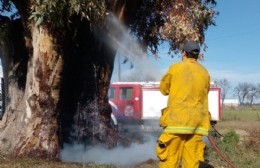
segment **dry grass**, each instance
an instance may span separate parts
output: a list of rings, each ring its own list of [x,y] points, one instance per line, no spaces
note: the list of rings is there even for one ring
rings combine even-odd
[[[260,120],[258,116],[260,111],[260,107],[242,107],[238,108],[223,108],[223,116],[222,120],[216,125],[216,129],[224,136],[228,133],[233,130],[235,131],[239,138],[239,142],[235,144],[223,144],[222,138],[217,141],[217,145],[221,148],[224,153],[237,167],[246,168],[260,168]],[[216,168],[224,167],[228,167],[226,163],[221,160],[219,156],[211,149],[209,149],[209,153],[208,158],[211,164]]]
[[[223,141],[217,141],[217,145],[228,159],[232,161],[238,168],[259,168],[260,166],[260,130],[256,131],[257,130],[252,130],[248,132],[246,130],[246,132],[234,130],[237,135],[238,135],[239,139],[238,143],[231,144],[228,143],[224,144]],[[208,148],[208,154],[207,159],[210,160],[210,164],[214,166],[216,168],[224,168],[228,167],[226,162],[223,161],[216,153],[212,148]],[[227,133],[231,133],[229,132],[228,131],[222,135],[224,135],[224,137]]]
[[[48,160],[31,158],[21,158],[17,159],[9,157],[5,157],[1,156],[0,161],[0,167],[3,168],[32,168],[30,167],[37,168],[85,168],[92,167],[89,165],[80,164],[72,163],[64,163],[57,161]]]
[[[121,168],[119,167],[126,168],[157,168],[158,166],[158,161],[153,160],[149,160],[145,162],[141,163],[137,165],[122,166],[110,165],[103,165],[87,163],[66,163],[59,161],[47,160],[41,159],[27,158],[23,158],[17,159],[6,157],[0,156],[0,168]]]

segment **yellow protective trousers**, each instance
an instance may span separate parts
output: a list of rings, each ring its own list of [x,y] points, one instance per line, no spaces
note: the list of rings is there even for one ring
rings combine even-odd
[[[164,132],[160,135],[160,136],[157,143],[156,151],[157,157],[158,157],[160,161],[159,166],[161,168],[177,168],[180,162],[182,166],[182,168],[198,168],[199,166],[199,162],[203,162],[204,160],[204,154],[205,144],[202,140],[202,135],[192,134],[175,134]]]

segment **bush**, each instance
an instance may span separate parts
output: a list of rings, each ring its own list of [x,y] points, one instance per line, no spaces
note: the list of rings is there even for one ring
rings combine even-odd
[[[232,130],[228,132],[224,135],[222,142],[221,140],[221,146],[224,151],[224,152],[237,153],[237,152],[238,151],[234,150],[237,145],[239,141],[239,137],[234,130]]]

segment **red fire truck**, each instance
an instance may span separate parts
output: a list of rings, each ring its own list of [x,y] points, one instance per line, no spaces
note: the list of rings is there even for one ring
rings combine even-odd
[[[167,104],[167,100],[168,96],[162,95],[159,90],[159,82],[117,82],[111,84],[108,95],[110,104],[111,104],[113,114],[112,119],[117,122],[127,124],[138,124],[153,123],[158,124],[159,117],[161,116],[161,111]],[[209,110],[211,114],[211,121],[220,121],[221,117],[220,88],[212,85],[209,92]]]

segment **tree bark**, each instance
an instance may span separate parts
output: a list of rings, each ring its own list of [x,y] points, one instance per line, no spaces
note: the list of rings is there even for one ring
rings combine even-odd
[[[26,47],[24,37],[24,30],[20,19],[12,22],[8,23],[8,32],[6,37],[3,41],[1,45],[1,56],[3,69],[4,83],[4,92],[6,96],[3,98],[5,106],[4,111],[3,110],[4,115],[0,123],[0,151],[4,154],[11,154],[17,141],[17,137],[23,128],[23,123],[21,120],[24,114],[24,105],[23,100],[24,92],[27,70],[27,64],[29,52]]]
[[[14,29],[12,38],[4,44],[3,49],[5,54],[3,60],[7,94],[7,106],[6,111],[0,124],[1,135],[0,148],[2,153],[7,154],[12,154],[16,156],[29,156],[38,157],[57,158],[59,149],[57,132],[58,128],[57,121],[57,104],[59,100],[60,78],[60,74],[62,70],[63,62],[61,58],[61,54],[57,53],[59,45],[55,44],[55,40],[49,32],[43,27],[32,27],[31,32],[32,38],[28,44],[32,42],[33,51],[28,51],[30,47],[26,43],[22,29],[22,25]],[[33,53],[29,61],[28,60],[29,53]]]
[[[15,145],[14,152],[14,156],[27,155],[39,157],[58,158],[58,148],[59,148],[57,132],[58,128],[57,121],[57,109],[56,109],[59,98],[59,87],[61,79],[60,75],[62,70],[63,64],[61,54],[57,52],[59,46],[55,44],[55,40],[45,27],[32,27],[32,33],[33,55],[30,61],[30,65],[27,74],[27,81],[24,98],[26,107],[25,114],[23,118],[24,126],[22,131],[17,138],[19,142]]]

